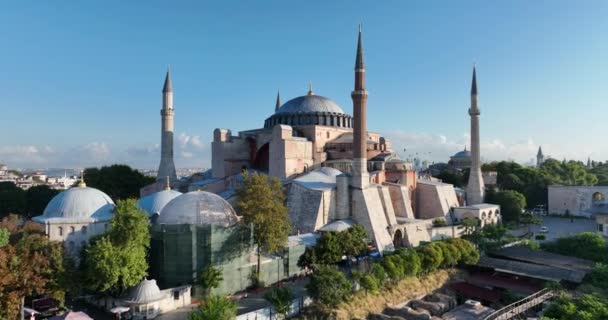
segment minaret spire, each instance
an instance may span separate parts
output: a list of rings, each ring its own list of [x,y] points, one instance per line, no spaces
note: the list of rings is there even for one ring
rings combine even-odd
[[[473,205],[484,203],[485,188],[481,170],[479,121],[480,111],[478,107],[478,96],[476,76],[476,67],[474,64],[473,69],[471,92],[471,105],[468,112],[470,116],[471,156],[471,166],[469,178],[467,186],[467,205]]]
[[[355,67],[355,71],[360,70],[365,70],[364,61],[363,51],[362,38],[362,24],[359,24],[358,40],[356,58]]]
[[[281,105],[280,93],[279,90],[277,90],[277,94],[275,108],[275,112],[278,111]]]
[[[81,170],[81,176],[80,181],[78,185],[78,186],[82,188],[86,187],[86,184],[84,178],[84,170]]]
[[[355,65],[354,69],[355,73],[354,89],[351,94],[353,102],[353,115],[354,121],[353,136],[353,187],[363,189],[367,187],[369,183],[369,175],[367,171],[367,140],[366,117],[366,103],[368,94],[365,88],[365,71],[363,51],[362,40],[362,32],[361,25],[359,25],[357,49]]]
[[[163,88],[163,93],[172,92],[173,92],[172,85],[172,83],[170,75],[170,68],[168,67],[167,69],[166,76]]]

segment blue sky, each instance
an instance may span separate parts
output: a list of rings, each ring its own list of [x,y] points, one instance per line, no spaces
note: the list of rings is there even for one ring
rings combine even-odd
[[[4,4],[0,14],[2,113],[0,129],[0,162],[7,162],[11,167],[86,166],[120,162],[143,168],[156,168],[159,158],[161,92],[166,66],[171,66],[175,95],[176,157],[177,167],[208,167],[212,130],[218,126],[235,131],[260,127],[273,110],[277,88],[284,101],[306,93],[308,82],[312,80],[315,93],[332,98],[348,113],[352,112],[351,94],[358,22],[363,22],[368,92],[368,128],[391,138],[395,149],[429,156],[433,161],[447,161],[447,157],[468,144],[468,106],[472,63],[477,62],[481,112],[482,156],[485,160],[513,159],[525,163],[534,156],[539,145],[554,158],[608,160],[608,149],[603,141],[608,113],[608,1],[332,1],[12,1]]]

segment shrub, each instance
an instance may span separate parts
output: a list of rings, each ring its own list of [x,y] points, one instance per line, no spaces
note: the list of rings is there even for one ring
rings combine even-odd
[[[431,243],[431,244],[420,247],[417,250],[418,255],[420,256],[421,264],[421,268],[424,273],[428,273],[437,270],[442,263],[444,258],[443,257],[442,251],[436,243]]]
[[[390,254],[392,255],[387,255],[383,258],[381,263],[390,279],[395,282],[400,280],[404,278],[405,274],[405,269],[404,262],[400,256],[396,254]]]
[[[383,265],[377,264],[379,263],[374,263],[371,268],[370,273],[371,274],[375,277],[378,282],[379,285],[383,285],[387,279],[388,277],[386,272],[382,266]]]
[[[220,295],[212,295],[201,304],[198,309],[197,309],[188,315],[188,320],[228,320],[236,318],[237,312],[237,304],[225,297]]]
[[[535,235],[535,240],[546,240],[546,236],[543,234],[537,234],[539,235]]]
[[[326,266],[322,265],[317,267],[310,280],[309,284],[306,286],[308,295],[317,302],[327,306],[333,307],[349,298],[352,294],[352,285],[338,268],[334,266]]]
[[[577,257],[603,263],[608,262],[608,249],[606,246],[606,242],[603,237],[593,232],[585,232],[572,236],[560,238],[555,242],[543,244],[541,247],[548,251],[560,254]]]
[[[397,253],[401,258],[403,262],[404,270],[404,275],[409,276],[417,276],[421,271],[421,260],[417,252],[413,249],[410,248],[406,249],[402,249],[397,251]]]
[[[437,218],[433,220],[433,226],[438,227],[448,226],[447,225],[447,223],[445,219],[443,218]]]
[[[292,291],[289,287],[274,287],[263,296],[267,301],[271,303],[276,312],[281,315],[285,320],[287,317],[287,315],[290,309],[291,301],[294,299]]]

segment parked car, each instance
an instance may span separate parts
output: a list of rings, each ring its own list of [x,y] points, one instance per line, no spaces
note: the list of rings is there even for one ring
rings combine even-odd
[[[547,233],[549,231],[548,228],[549,227],[543,226],[540,227],[540,232],[543,233]]]

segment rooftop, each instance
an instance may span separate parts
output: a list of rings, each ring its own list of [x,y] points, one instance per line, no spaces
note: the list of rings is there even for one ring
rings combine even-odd
[[[500,259],[485,257],[481,257],[478,265],[482,267],[492,268],[496,271],[506,273],[524,276],[538,279],[554,281],[558,282],[563,280],[576,283],[581,283],[586,274],[585,272],[562,268],[535,264],[509,260]]]

